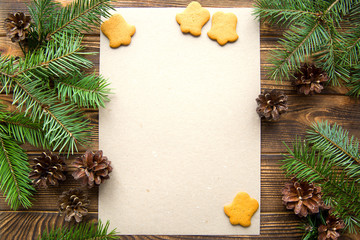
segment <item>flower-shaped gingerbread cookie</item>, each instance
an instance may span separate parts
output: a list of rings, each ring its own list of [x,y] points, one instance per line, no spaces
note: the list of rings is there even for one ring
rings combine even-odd
[[[176,21],[180,24],[180,28],[183,33],[190,33],[195,36],[200,36],[202,27],[207,23],[210,18],[210,14],[208,10],[203,8],[198,2],[194,1],[187,6],[183,13],[180,13],[176,15]]]
[[[109,19],[102,23],[101,28],[101,30],[105,36],[109,39],[110,43],[110,47],[115,48],[119,47],[122,45],[129,45],[131,42],[131,37],[135,34],[136,28],[135,30],[135,26],[129,25],[125,20],[120,14],[113,14]]]
[[[236,196],[231,204],[224,206],[224,210],[225,214],[231,219],[229,219],[231,224],[235,225],[239,224],[244,227],[247,227],[251,225],[251,218],[253,215],[257,210],[259,206],[259,205],[256,199],[251,198],[248,194],[244,192],[239,192]]]
[[[209,38],[213,40],[216,40],[220,45],[224,45],[228,42],[233,42],[237,40],[238,36],[236,32],[237,18],[235,14],[231,13],[216,12],[213,16],[212,19],[212,25],[210,30],[208,33]]]

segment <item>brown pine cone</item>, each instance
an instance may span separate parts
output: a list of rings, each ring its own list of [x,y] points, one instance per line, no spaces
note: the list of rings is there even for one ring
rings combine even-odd
[[[85,154],[74,161],[73,164],[77,169],[72,175],[76,180],[81,179],[83,185],[88,185],[89,189],[95,185],[93,184],[99,185],[107,179],[109,179],[109,173],[112,172],[111,161],[108,160],[106,156],[103,156],[102,150],[97,151],[95,154],[91,151],[87,150]]]
[[[282,196],[283,203],[287,209],[294,209],[295,214],[299,215],[301,217],[306,217],[310,213],[318,213],[320,208],[328,208],[324,204],[321,198],[322,193],[321,192],[321,187],[315,185],[312,183],[298,181],[295,177],[290,182],[286,183],[282,191],[283,198]]]
[[[326,225],[320,225],[318,229],[319,234],[318,236],[318,240],[337,240],[340,235],[338,231],[345,228],[345,223],[340,219],[331,214],[327,217],[326,221]]]
[[[50,185],[58,186],[59,182],[57,181],[62,181],[66,180],[66,175],[62,172],[66,170],[66,165],[63,157],[59,157],[58,155],[48,151],[47,152],[43,152],[41,156],[32,160],[36,164],[32,167],[33,171],[29,173],[29,177],[32,181],[33,185],[40,188],[46,188]]]
[[[12,42],[19,42],[24,40],[27,36],[29,30],[31,18],[30,16],[26,16],[23,12],[18,12],[14,14],[8,14],[8,16],[5,20],[4,23],[4,27],[6,31],[8,36],[11,38]]]
[[[258,105],[256,110],[259,116],[264,118],[269,121],[275,120],[273,121],[275,121],[279,119],[281,114],[285,113],[288,109],[287,104],[287,97],[285,93],[281,91],[274,90],[269,91],[265,90],[263,94],[260,94],[256,100]]]
[[[71,189],[68,191],[64,191],[60,197],[59,198],[59,209],[60,215],[65,215],[65,221],[66,221],[70,222],[74,216],[75,221],[78,222],[82,221],[82,217],[86,215],[88,212],[88,208],[90,204],[90,202],[87,197],[87,196],[81,189],[77,188],[78,189]]]
[[[294,74],[295,77],[294,84],[296,86],[298,93],[307,95],[316,93],[320,93],[324,88],[323,84],[329,80],[328,74],[320,68],[316,67],[313,63],[309,64],[308,63],[304,63],[299,70],[299,71]]]

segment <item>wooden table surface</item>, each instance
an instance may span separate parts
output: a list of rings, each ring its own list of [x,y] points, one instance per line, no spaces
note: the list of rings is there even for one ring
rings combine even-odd
[[[281,190],[286,179],[279,167],[279,160],[286,151],[282,141],[290,145],[296,135],[303,136],[307,127],[315,120],[322,120],[326,119],[332,122],[336,122],[349,130],[350,134],[360,137],[360,106],[358,100],[344,95],[347,89],[327,87],[322,94],[311,96],[298,96],[289,82],[277,83],[266,78],[266,68],[269,64],[268,58],[270,50],[277,47],[277,41],[281,35],[281,31],[261,25],[261,89],[283,89],[289,97],[289,111],[278,122],[270,123],[263,121],[261,125],[261,221],[261,236],[224,236],[220,237],[208,236],[122,236],[121,239],[237,239],[301,239],[302,232],[299,228],[301,223],[298,217],[283,207],[281,200]],[[40,190],[35,194],[32,208],[12,211],[5,201],[5,197],[0,194],[0,240],[8,240],[35,239],[46,228],[53,225],[67,225],[57,211],[57,203],[59,195],[65,190],[81,185],[73,180],[71,174],[74,169],[70,167],[67,173],[67,180],[58,187],[51,187],[46,190]],[[191,0],[119,0],[113,4],[117,7],[185,7]],[[19,11],[28,12],[26,5],[31,0],[0,0],[0,18],[2,22],[8,13]],[[205,7],[252,7],[254,1],[248,0],[198,0]],[[21,50],[7,38],[4,29],[0,26],[0,54],[21,55]],[[98,217],[98,188],[94,188],[88,191],[91,203],[90,212],[84,220],[93,221]],[[93,132],[91,149],[98,150],[98,110],[87,110],[87,114],[95,127]],[[84,39],[88,51],[99,51],[99,29],[86,35]],[[29,145],[24,146],[30,159],[39,155],[42,151]],[[65,161],[69,165],[77,157],[86,151],[83,147],[80,152]],[[97,72],[99,65],[99,55],[88,57],[94,62]],[[1,100],[11,105],[11,97],[0,94]],[[360,239],[359,236],[349,235],[342,239]]]

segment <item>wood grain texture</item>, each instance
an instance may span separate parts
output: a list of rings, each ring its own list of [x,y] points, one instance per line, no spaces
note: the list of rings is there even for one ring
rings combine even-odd
[[[277,239],[300,239],[303,231],[299,229],[302,221],[290,211],[286,210],[282,204],[280,192],[286,179],[280,169],[278,160],[282,158],[281,153],[286,152],[282,141],[290,145],[296,135],[303,136],[309,124],[315,120],[328,120],[333,123],[335,121],[356,136],[360,137],[360,115],[359,101],[344,95],[347,89],[328,87],[321,95],[311,96],[298,96],[290,82],[275,82],[267,79],[267,68],[272,65],[269,62],[269,52],[278,46],[277,42],[282,33],[281,29],[271,28],[266,24],[262,24],[260,33],[261,39],[261,83],[262,89],[282,89],[289,95],[289,111],[278,122],[270,123],[263,121],[261,129],[262,148],[261,163],[261,236],[136,236],[121,236],[120,239],[147,239],[151,240],[160,239],[168,240],[181,239]],[[91,120],[93,127],[90,147],[80,147],[80,152],[65,161],[68,165],[67,178],[59,187],[51,187],[47,190],[40,190],[34,196],[35,200],[31,209],[21,209],[17,212],[11,211],[5,201],[5,197],[0,194],[0,240],[21,240],[36,239],[41,232],[52,225],[59,226],[67,224],[57,212],[57,204],[59,195],[64,191],[74,187],[80,187],[79,183],[74,180],[71,175],[74,169],[70,163],[88,148],[98,150],[98,113],[95,109],[86,110],[86,116]],[[119,0],[114,3],[114,7],[185,7],[190,0]],[[4,19],[9,12],[23,11],[27,12],[26,4],[31,0],[0,0],[0,19]],[[201,0],[200,3],[205,7],[252,7],[253,1],[249,0]],[[20,48],[6,37],[4,29],[0,26],[0,54],[22,55]],[[90,213],[84,221],[93,221],[97,220],[98,202],[98,188],[85,189],[91,202]],[[95,28],[93,32],[86,34],[83,42],[87,47],[87,52],[99,52],[99,30]],[[31,159],[39,155],[42,150],[28,145],[23,145]],[[87,70],[99,72],[99,54],[87,56],[94,64],[94,69]],[[6,103],[11,110],[16,109],[11,104],[11,96],[0,95],[0,100]],[[346,235],[341,239],[360,239],[359,235]],[[71,0],[57,0],[63,4]]]

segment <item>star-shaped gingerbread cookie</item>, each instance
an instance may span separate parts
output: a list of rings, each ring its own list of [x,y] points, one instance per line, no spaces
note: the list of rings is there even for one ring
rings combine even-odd
[[[135,33],[136,30],[135,26],[133,26],[127,23],[123,17],[119,14],[113,14],[109,19],[102,23],[101,28],[101,30],[105,36],[109,39],[110,43],[110,47],[115,48],[119,47],[122,45],[129,45],[131,42],[131,38]]]
[[[216,40],[220,45],[224,45],[228,42],[233,42],[237,40],[238,36],[236,32],[237,18],[235,14],[231,13],[216,12],[213,16],[212,19],[212,25],[210,30],[208,33],[209,38],[213,40]]]
[[[224,206],[224,210],[225,214],[231,219],[229,219],[231,224],[235,225],[239,224],[244,227],[247,227],[251,225],[251,218],[253,215],[257,210],[259,206],[258,201],[255,199],[251,198],[248,194],[244,192],[239,192],[236,196],[231,204]]]
[[[180,24],[180,28],[183,33],[189,33],[193,35],[194,36],[200,36],[202,27],[207,23],[210,18],[210,12],[206,9],[201,6],[199,2],[193,1],[187,7],[183,12],[176,15],[176,21]]]

